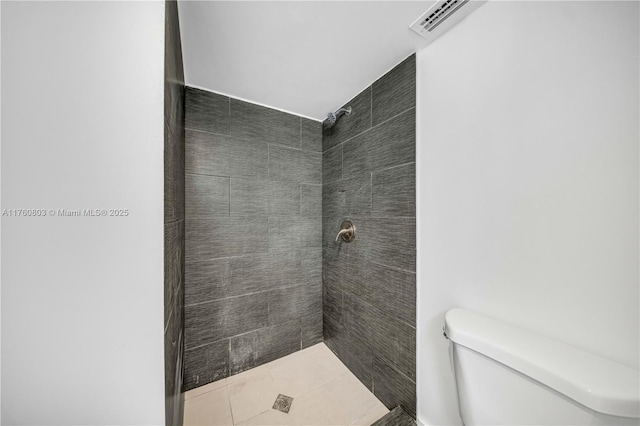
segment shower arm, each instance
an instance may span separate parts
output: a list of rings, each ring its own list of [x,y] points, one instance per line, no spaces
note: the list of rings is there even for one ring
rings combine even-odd
[[[349,105],[349,107],[343,108],[338,109],[335,113],[336,119],[341,117],[343,115],[350,115],[352,109]]]

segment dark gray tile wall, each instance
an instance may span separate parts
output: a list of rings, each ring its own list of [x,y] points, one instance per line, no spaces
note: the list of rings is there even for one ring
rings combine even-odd
[[[185,391],[262,364],[322,341],[322,123],[197,89],[186,87],[186,183],[185,346]]]
[[[416,395],[415,376],[416,308],[415,229],[415,55],[412,55],[345,105],[354,108],[350,116],[343,116],[334,127],[323,126],[322,194],[323,284],[323,330],[325,342],[357,377],[390,409],[399,405],[415,418]],[[352,219],[357,229],[356,240],[350,244],[333,242],[343,219]]]
[[[184,285],[185,237],[185,113],[184,95],[185,91],[177,1],[165,1],[165,37],[164,134],[164,301],[165,309],[164,322],[165,421],[166,425],[183,425],[184,394],[182,390],[184,357],[184,305],[185,289]]]

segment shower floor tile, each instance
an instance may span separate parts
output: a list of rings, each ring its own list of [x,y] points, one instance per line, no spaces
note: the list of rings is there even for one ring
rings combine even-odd
[[[367,426],[385,415],[389,411],[341,362],[324,344],[324,342],[231,377],[186,392],[184,425],[225,425],[229,426],[252,425],[284,425],[288,426],[307,425],[332,425],[341,426],[360,425]],[[272,408],[276,399],[281,394],[294,398],[288,414]]]

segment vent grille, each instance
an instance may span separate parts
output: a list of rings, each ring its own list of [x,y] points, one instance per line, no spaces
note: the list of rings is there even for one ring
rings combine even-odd
[[[456,11],[470,1],[468,0],[446,0],[440,3],[440,2],[435,5],[427,12],[428,14],[419,25],[421,26],[423,31],[432,31]]]
[[[410,28],[424,38],[432,41],[440,35],[455,25],[483,4],[486,3],[486,0],[440,0],[435,2],[431,7],[410,25]]]

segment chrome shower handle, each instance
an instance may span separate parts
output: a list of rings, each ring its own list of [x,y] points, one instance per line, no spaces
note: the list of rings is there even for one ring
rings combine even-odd
[[[338,242],[338,241],[342,236],[351,232],[351,230],[349,229],[344,229],[340,230],[336,237],[335,241]]]
[[[350,242],[355,239],[355,235],[356,229],[354,224],[350,220],[346,220],[342,222],[341,227],[342,228],[338,233],[334,242],[338,242],[341,238],[345,242]]]

